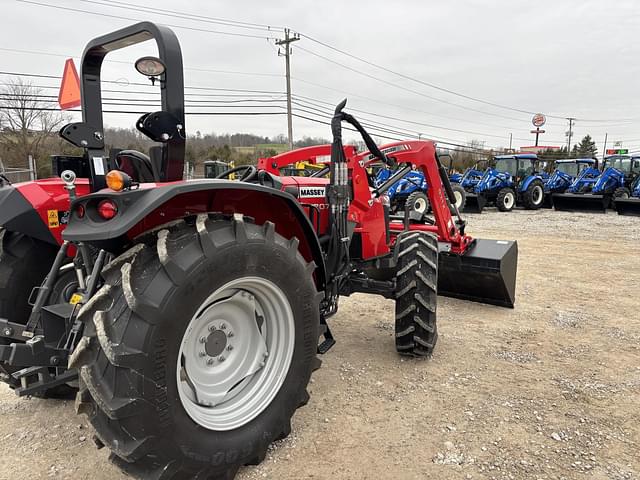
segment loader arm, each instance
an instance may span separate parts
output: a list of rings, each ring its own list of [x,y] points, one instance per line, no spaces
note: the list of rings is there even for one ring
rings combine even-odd
[[[331,144],[321,145],[306,147],[289,151],[272,157],[258,159],[257,166],[258,170],[263,170],[275,175],[280,175],[280,168],[300,162],[307,162],[313,164],[317,164],[317,157],[330,156],[331,152]],[[344,145],[344,155],[348,158],[355,156],[356,152],[355,146],[351,145]]]

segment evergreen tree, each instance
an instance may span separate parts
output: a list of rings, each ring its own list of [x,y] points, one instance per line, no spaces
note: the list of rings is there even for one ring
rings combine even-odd
[[[579,145],[573,147],[577,147],[577,155],[582,158],[595,158],[597,153],[597,149],[595,145],[595,141],[592,140],[591,136],[587,134],[581,141]]]

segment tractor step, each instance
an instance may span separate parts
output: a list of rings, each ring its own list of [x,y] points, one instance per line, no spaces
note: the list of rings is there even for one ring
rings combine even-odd
[[[615,209],[619,215],[640,216],[640,198],[629,198],[625,199],[616,199],[614,203],[615,203]]]
[[[611,197],[609,195],[581,194],[564,193],[562,194],[553,194],[552,198],[554,209],[561,211],[597,213],[606,213],[606,211],[609,206]]]
[[[445,296],[506,307],[514,308],[516,282],[518,250],[516,241],[476,239],[473,245],[462,255],[458,255],[441,252],[439,256],[438,289],[438,294]]]
[[[463,213],[482,213],[483,210],[487,202],[485,195],[479,195],[475,193],[467,193],[465,207],[464,205]]]
[[[75,370],[66,370],[59,374],[51,373],[49,367],[29,367],[14,373],[12,377],[20,382],[20,386],[15,388],[15,392],[18,396],[22,396],[42,394],[55,387],[75,381],[78,377],[78,372]]]

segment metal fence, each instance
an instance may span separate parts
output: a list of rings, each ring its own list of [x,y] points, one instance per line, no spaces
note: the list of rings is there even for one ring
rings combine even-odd
[[[30,155],[27,161],[28,166],[26,168],[16,167],[5,167],[0,159],[0,173],[8,179],[12,183],[18,183],[33,180],[37,178],[35,167],[35,163]]]

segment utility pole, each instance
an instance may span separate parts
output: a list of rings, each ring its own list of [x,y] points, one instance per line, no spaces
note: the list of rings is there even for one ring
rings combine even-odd
[[[509,153],[511,153],[512,147],[512,133],[510,133],[509,149]]]
[[[290,36],[290,29],[284,28],[285,38],[274,42],[279,46],[283,46],[285,50],[286,78],[287,108],[288,132],[288,136],[289,150],[293,150],[292,112],[291,95],[290,64],[290,52],[291,54],[290,44],[295,41],[300,40],[299,34],[295,33],[293,37]],[[278,55],[281,56],[280,50],[278,50]]]
[[[607,146],[608,133],[605,133],[604,145],[602,155],[602,164],[604,167],[604,161],[606,153],[606,144]]]
[[[575,120],[575,118],[573,117],[568,117],[567,119],[569,122],[568,141],[568,148],[567,152],[568,154],[568,158],[570,155],[571,147],[572,127],[573,123]]]

